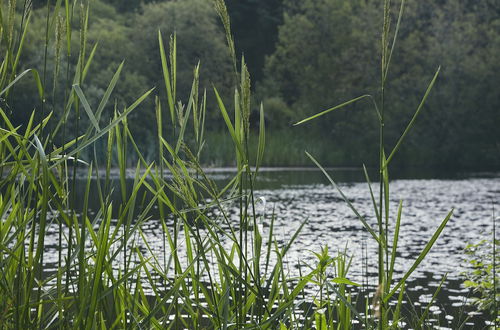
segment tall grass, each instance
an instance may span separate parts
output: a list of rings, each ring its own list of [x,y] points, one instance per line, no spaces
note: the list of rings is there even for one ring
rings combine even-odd
[[[402,218],[403,201],[399,202],[396,219],[390,219],[390,202],[389,165],[397,153],[405,138],[410,131],[422,109],[438,77],[440,68],[437,69],[412,117],[394,147],[387,154],[387,148],[385,142],[384,128],[386,124],[385,110],[389,105],[385,101],[386,88],[392,56],[395,48],[398,34],[405,6],[405,0],[401,1],[399,12],[396,23],[395,28],[391,30],[391,0],[385,0],[381,41],[381,77],[378,97],[371,95],[363,95],[326,110],[296,123],[299,125],[315,119],[353,103],[363,100],[369,100],[379,120],[379,182],[378,197],[373,192],[371,181],[365,167],[365,174],[373,205],[374,215],[377,220],[377,228],[372,228],[366,220],[344,194],[336,183],[311,154],[307,153],[309,157],[323,172],[332,185],[339,193],[378,245],[378,287],[374,302],[374,311],[377,318],[378,329],[382,329],[397,326],[400,317],[401,299],[397,303],[395,308],[391,308],[388,303],[399,290],[402,298],[406,281],[426,256],[452,216],[453,210],[448,213],[437,228],[420,254],[399,281],[393,281],[399,236],[399,231]],[[391,226],[394,226],[392,242],[389,237]]]
[[[3,328],[149,328],[286,329],[291,328],[350,329],[354,318],[367,327],[395,328],[402,317],[400,312],[405,282],[428,252],[451,216],[450,212],[417,259],[400,281],[393,281],[402,206],[400,202],[392,242],[389,237],[389,164],[411,127],[437,77],[436,73],[413,118],[393,150],[386,156],[384,141],[384,91],[390,60],[396,39],[389,43],[389,4],[386,5],[383,38],[381,100],[366,95],[357,99],[372,99],[380,122],[380,183],[378,203],[366,174],[379,227],[373,229],[321,166],[322,170],[379,245],[379,287],[376,299],[376,318],[356,311],[348,287],[357,284],[348,280],[349,259],[344,252],[332,258],[326,247],[317,255],[317,265],[299,264],[300,277],[291,277],[284,259],[306,222],[282,245],[274,237],[276,215],[258,214],[256,210],[255,184],[264,155],[266,140],[264,110],[261,104],[259,127],[254,137],[249,124],[251,92],[250,79],[244,58],[237,60],[226,7],[222,0],[215,0],[215,7],[223,23],[233,63],[235,82],[234,101],[230,107],[221,99],[215,85],[213,92],[233,145],[237,174],[225,187],[219,187],[207,175],[200,164],[205,144],[205,121],[207,92],[199,88],[199,63],[195,67],[191,92],[187,100],[178,100],[176,91],[177,69],[176,37],[172,35],[167,49],[160,31],[158,39],[166,99],[155,96],[158,162],[147,162],[128,127],[128,115],[158,91],[151,89],[126,108],[120,109],[109,104],[124,66],[119,65],[96,109],[85,96],[85,77],[92,72],[92,59],[98,48],[87,49],[86,33],[90,10],[87,2],[48,1],[45,52],[45,62],[54,61],[56,69],[60,67],[62,52],[66,56],[65,81],[58,84],[54,78],[52,96],[57,88],[63,88],[66,98],[47,103],[46,64],[41,74],[32,68],[19,73],[17,69],[31,13],[27,0],[19,29],[13,27],[16,19],[15,0],[10,0],[7,8],[1,7],[1,38],[0,95],[9,103],[9,94],[19,80],[33,78],[40,95],[41,120],[37,122],[34,113],[23,127],[15,127],[1,106],[2,127],[0,133],[1,174],[0,195],[0,321]],[[56,228],[58,258],[55,266],[50,267],[45,254],[48,233]],[[162,252],[160,256],[143,230],[151,223],[160,223]],[[77,179],[82,171],[86,177],[84,195],[77,195]],[[95,213],[89,212],[89,200],[96,193],[100,206]],[[305,294],[305,288],[313,286],[319,297],[312,302]],[[106,143],[105,161],[97,155],[96,143]],[[271,223],[267,235],[260,227],[265,217]],[[388,303],[399,292],[397,308],[391,309]],[[77,130],[70,131],[67,122],[73,118]],[[131,174],[127,174],[131,159],[137,159]],[[112,166],[115,159],[118,174],[115,184]],[[68,67],[72,56],[78,59],[75,68]],[[79,19],[79,31],[72,31],[73,21]],[[79,38],[79,49],[72,48],[73,38]],[[55,57],[49,57],[51,44],[56,46]],[[85,161],[79,156],[84,152],[91,157]],[[403,9],[403,3],[396,28],[397,33]],[[107,117],[105,109],[112,107],[111,115]],[[114,198],[114,189],[119,190],[119,198]],[[78,200],[83,201],[81,210],[77,209]],[[151,217],[158,208],[158,220]],[[314,117],[329,113],[339,105]]]

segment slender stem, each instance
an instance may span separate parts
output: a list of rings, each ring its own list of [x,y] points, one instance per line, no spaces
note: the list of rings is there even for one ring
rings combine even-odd
[[[496,221],[495,214],[493,211],[493,248],[492,246],[493,252],[493,268],[492,272],[493,276],[493,294],[494,310],[493,321],[496,329],[498,325],[498,312],[497,291],[496,266]]]

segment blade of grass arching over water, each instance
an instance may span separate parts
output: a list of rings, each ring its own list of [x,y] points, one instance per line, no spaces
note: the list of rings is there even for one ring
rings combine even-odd
[[[315,158],[306,151],[306,154],[323,173],[333,186],[340,194],[343,199],[348,205],[350,209],[354,212],[357,217],[362,223],[365,228],[372,236],[376,241],[376,242],[382,246],[384,246],[384,242],[381,240],[379,238],[363,217],[352,204],[342,191],[340,188],[326,171],[319,163]]]
[[[420,254],[413,264],[396,286],[392,289],[388,295],[384,297],[384,304],[386,304],[390,298],[401,286],[413,272],[423,260],[426,256],[432,247],[435,242],[438,238],[445,227],[447,223],[453,214],[453,208],[444,219],[436,230],[433,235]]]
[[[414,124],[416,119],[417,118],[425,103],[427,98],[429,95],[436,81],[440,71],[440,67],[439,66],[433,78],[428,86],[426,91],[418,107],[409,123],[401,136],[397,142],[394,148],[387,159],[383,167],[386,168],[398,150],[402,143],[404,139]]]
[[[336,110],[358,101],[362,99],[368,97],[372,97],[369,95],[363,95],[356,98],[350,100],[341,104],[328,109],[309,117],[298,122],[292,125],[296,126],[304,123],[324,115],[334,110]]]

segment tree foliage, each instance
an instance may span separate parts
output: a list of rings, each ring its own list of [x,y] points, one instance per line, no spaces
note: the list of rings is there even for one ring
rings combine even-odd
[[[404,127],[418,104],[427,85],[438,67],[442,67],[440,78],[427,103],[426,108],[400,158],[400,165],[419,166],[472,168],[478,164],[494,166],[499,164],[500,120],[499,112],[500,100],[497,88],[500,84],[500,69],[496,54],[500,50],[498,30],[499,24],[498,1],[482,2],[446,0],[424,2],[408,1],[391,64],[388,91],[384,98],[389,120],[386,130],[388,140],[395,142],[401,133],[395,127]],[[298,2],[289,0],[275,52],[266,59],[265,78],[261,84],[264,97],[281,97],[293,110],[298,120],[364,93],[379,95],[373,87],[379,84],[380,76],[378,60],[380,46],[377,37],[381,23],[380,9],[373,2],[336,0],[304,1]],[[324,133],[334,137],[339,143],[339,147],[359,152],[360,157],[353,161],[360,162],[365,150],[370,150],[364,144],[376,135],[376,125],[369,124],[377,119],[365,110],[373,105],[367,102],[351,108],[351,113],[333,113],[318,125]],[[392,24],[395,25],[398,12],[394,12]]]
[[[500,163],[500,92],[500,62],[497,57],[500,50],[500,1],[433,0],[429,1],[406,1],[403,19],[392,59],[384,102],[388,121],[385,127],[387,142],[396,142],[420,101],[422,94],[437,68],[441,66],[440,76],[405,146],[396,160],[400,165],[454,168],[497,168]],[[253,78],[252,85],[256,92],[255,107],[263,100],[270,129],[289,129],[290,124],[325,109],[367,93],[379,99],[380,65],[380,29],[383,11],[380,2],[361,0],[227,0],[238,57],[244,54]],[[90,4],[91,18],[87,38],[91,45],[98,44],[89,74],[82,87],[92,104],[98,101],[117,67],[125,60],[122,82],[117,86],[114,100],[118,109],[140,93],[155,86],[162,97],[164,91],[158,45],[158,30],[162,32],[166,49],[170,34],[176,33],[178,49],[178,95],[184,100],[191,89],[193,67],[201,61],[200,86],[211,90],[212,83],[227,97],[231,95],[232,69],[222,30],[211,1],[202,0],[164,1],[135,0],[127,3],[115,0],[91,0]],[[377,162],[378,155],[368,153],[377,142],[377,118],[371,102],[365,100],[340,111],[331,113],[313,127],[317,135],[336,141],[331,152],[340,155],[338,165],[360,165],[362,161]],[[34,67],[44,74],[45,81],[71,85],[72,81],[65,81],[64,67],[75,67],[80,39],[75,35],[70,56],[66,56],[65,45],[56,45],[56,24],[51,26],[48,53],[51,57],[61,56],[60,68],[54,67],[55,60],[44,63],[47,0],[36,3],[19,69]],[[23,81],[13,90],[16,112],[12,115],[17,124],[25,123],[33,109],[40,108],[35,86]],[[153,100],[147,100],[131,123],[139,139],[147,141],[151,132],[145,129],[154,116]],[[74,6],[73,33],[78,35],[80,7]],[[46,93],[46,104],[50,105],[53,99],[64,99],[65,95]],[[209,108],[207,117],[212,128],[217,114]],[[392,31],[396,25],[398,7],[393,5]],[[62,115],[62,110],[45,107],[56,115]],[[107,110],[110,114],[115,110],[111,105]]]
[[[113,75],[121,63],[125,63],[123,73],[113,95],[113,100],[106,110],[109,116],[103,116],[103,121],[108,120],[115,110],[121,111],[126,104],[130,104],[140,94],[155,86],[160,95],[165,94],[159,52],[158,31],[162,32],[165,43],[164,48],[169,48],[168,42],[171,35],[177,34],[178,69],[177,76],[179,98],[188,99],[195,65],[201,63],[200,78],[200,87],[210,89],[213,84],[227,94],[232,81],[231,65],[225,43],[224,35],[219,25],[215,11],[209,2],[201,0],[173,1],[144,4],[139,10],[122,14],[117,8],[99,0],[89,2],[89,10],[92,14],[85,37],[89,43],[86,61],[90,56],[92,47],[97,45],[87,76],[82,85],[90,104],[96,107]],[[34,11],[21,63],[21,68],[34,68],[41,72],[49,85],[58,84],[65,84],[71,87],[74,82],[66,80],[66,66],[72,71],[78,61],[77,54],[80,46],[79,37],[80,26],[79,15],[81,10],[80,6],[75,6],[73,14],[73,35],[70,56],[66,55],[66,45],[58,44],[54,35],[65,32],[64,27],[58,33],[55,25],[50,28],[47,49],[49,61],[44,61],[46,34],[46,15],[47,9],[42,7]],[[13,115],[15,123],[24,124],[28,119],[32,110],[41,108],[37,97],[36,88],[30,81],[22,81],[15,89],[12,107],[18,109]],[[146,143],[155,132],[147,129],[155,119],[154,101],[151,97],[130,118],[130,126],[139,141]],[[61,101],[66,97],[62,91],[52,95],[49,91],[46,96],[47,111],[54,111],[54,116],[62,116],[64,109],[52,109],[50,105]],[[58,69],[54,65],[56,52],[61,60]],[[213,111],[209,119],[213,119],[214,115]],[[69,118],[69,128],[73,119]],[[59,87],[57,91],[65,90]]]

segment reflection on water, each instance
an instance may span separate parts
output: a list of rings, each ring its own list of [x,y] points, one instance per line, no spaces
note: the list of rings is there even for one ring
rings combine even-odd
[[[470,291],[461,286],[461,275],[466,266],[463,261],[463,250],[467,243],[487,238],[492,229],[492,202],[500,200],[500,177],[493,175],[481,178],[453,174],[440,179],[428,179],[424,173],[417,179],[403,172],[395,175],[391,185],[390,215],[394,222],[399,201],[403,200],[403,208],[395,278],[399,279],[410,266],[449,211],[454,208],[454,215],[427,257],[413,274],[407,284],[409,305],[419,311],[426,307],[443,276],[447,273],[447,278],[434,306],[430,309],[430,317],[436,326],[453,327],[465,319],[464,307]],[[303,221],[307,222],[296,242],[288,253],[286,261],[290,272],[298,275],[297,262],[315,263],[312,251],[319,251],[321,246],[328,245],[331,252],[346,249],[353,258],[349,279],[362,283],[368,284],[372,291],[376,283],[377,246],[346,204],[318,170],[262,169],[255,196],[266,202],[257,204],[257,213],[264,215],[261,225],[265,238],[273,209],[276,215],[275,231],[278,241],[286,242],[299,227]],[[364,180],[364,173],[358,169],[331,170],[333,177],[338,180],[345,194],[370,225],[375,229],[376,221],[368,187]],[[164,253],[161,236],[161,228],[154,211],[151,220],[146,222],[142,229],[154,253],[161,259]],[[223,170],[212,170],[209,175],[222,185],[234,174]],[[54,225],[49,231],[48,239],[57,240],[57,229]],[[90,207],[98,208],[97,194],[93,194]],[[47,252],[54,261],[58,257],[54,248]],[[121,198],[116,185],[113,198]],[[236,221],[237,215],[235,207],[231,212]],[[84,189],[84,183],[79,183],[77,189]],[[376,174],[371,174],[372,181],[376,181]],[[473,321],[477,325],[480,321],[477,317]]]

